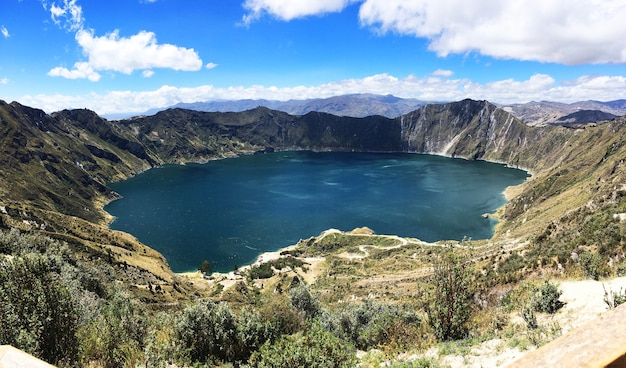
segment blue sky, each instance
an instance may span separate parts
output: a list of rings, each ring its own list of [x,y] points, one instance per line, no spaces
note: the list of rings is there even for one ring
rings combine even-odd
[[[0,0],[0,100],[15,101],[51,112],[66,108],[89,108],[101,114],[137,113],[182,102],[222,99],[260,98],[282,100],[326,97],[351,93],[392,94],[401,97],[437,101],[451,101],[465,98],[486,99],[500,104],[544,100],[567,102],[592,99],[606,101],[626,98],[626,2],[622,0],[314,0]]]

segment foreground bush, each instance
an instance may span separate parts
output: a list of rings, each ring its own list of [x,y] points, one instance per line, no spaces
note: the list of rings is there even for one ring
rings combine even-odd
[[[291,335],[283,336],[273,343],[267,343],[251,356],[249,363],[251,367],[262,368],[272,368],[327,367],[331,368],[338,367],[354,367],[357,361],[354,348],[349,344],[338,338],[330,332],[323,330],[318,324],[314,324],[308,330]]]
[[[76,334],[79,319],[76,305],[68,288],[56,272],[57,266],[54,261],[44,255],[33,253],[11,259],[0,257],[0,344],[10,344],[44,360],[59,365],[71,364],[78,359],[78,341]]]
[[[340,338],[350,342],[359,349],[366,350],[392,342],[398,344],[403,341],[413,343],[412,335],[420,335],[421,320],[414,310],[394,305],[387,305],[376,302],[366,301],[361,303],[350,303],[335,311],[324,313],[320,318],[323,327]]]
[[[470,266],[461,258],[451,250],[446,253],[438,256],[433,265],[433,288],[429,295],[426,310],[433,332],[439,341],[443,341],[461,339],[467,336],[467,323],[471,315],[472,301],[472,278]]]

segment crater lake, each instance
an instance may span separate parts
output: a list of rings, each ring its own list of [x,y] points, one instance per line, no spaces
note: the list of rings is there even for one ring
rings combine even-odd
[[[346,231],[359,227],[368,227],[378,234],[391,234],[429,241],[491,238],[496,219],[482,217],[505,204],[503,192],[506,187],[522,183],[528,176],[527,172],[493,163],[407,153],[359,153],[294,151],[244,156],[213,161],[203,164],[168,165],[146,171],[126,181],[110,184],[123,198],[110,203],[104,209],[116,218],[109,227],[130,233],[165,256],[174,272],[196,271],[204,259],[210,261],[214,271],[224,272],[253,262],[263,252],[274,251],[333,228]]]

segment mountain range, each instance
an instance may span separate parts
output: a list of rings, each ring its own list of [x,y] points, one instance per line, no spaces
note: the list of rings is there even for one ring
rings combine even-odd
[[[294,115],[303,115],[311,111],[323,112],[339,116],[362,117],[377,115],[394,118],[410,112],[426,104],[434,102],[415,99],[407,99],[389,95],[361,94],[350,94],[325,98],[282,101],[259,99],[227,100],[217,100],[189,103],[179,103],[169,107],[149,110],[140,115],[152,115],[169,108],[178,108],[208,112],[240,112],[262,106],[270,109],[282,111]],[[626,115],[626,100],[619,100],[604,102],[590,100],[571,103],[562,103],[545,101],[516,104],[495,104],[508,111],[529,125],[538,126],[550,124],[581,124]],[[106,115],[111,119],[127,118],[129,115]]]

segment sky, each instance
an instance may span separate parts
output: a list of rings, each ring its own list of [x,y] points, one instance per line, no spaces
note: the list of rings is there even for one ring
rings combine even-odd
[[[507,104],[542,100],[564,102],[626,99],[626,0],[159,0],[0,0],[0,100],[15,101],[50,112],[71,108],[88,108],[102,115],[139,113],[180,103],[227,99],[263,99],[280,100],[320,98],[357,93],[390,94],[400,97],[442,102],[472,98]]]

